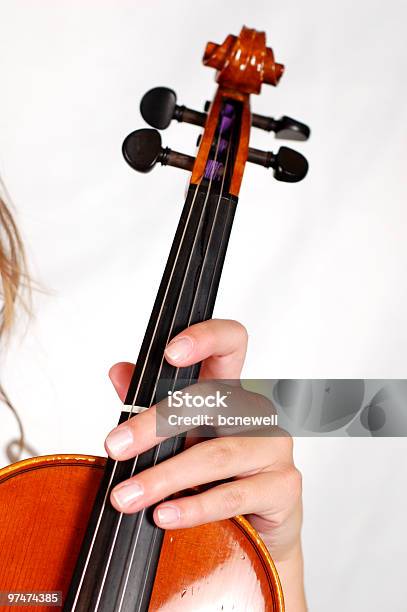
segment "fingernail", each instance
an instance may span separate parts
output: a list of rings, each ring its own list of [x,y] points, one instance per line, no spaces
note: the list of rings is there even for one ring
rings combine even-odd
[[[139,483],[133,482],[128,484],[123,485],[119,488],[115,489],[112,493],[112,495],[116,502],[120,507],[127,507],[142,496],[144,492],[142,487]]]
[[[173,506],[161,506],[157,511],[158,520],[160,524],[164,524],[175,523],[179,521],[180,517],[180,512],[178,508]]]
[[[127,425],[116,428],[107,436],[105,443],[109,455],[114,457],[119,456],[127,449],[130,447],[133,442],[133,435],[131,429]]]
[[[177,338],[171,341],[165,350],[165,355],[174,361],[182,360],[188,357],[188,355],[192,352],[193,342],[189,337],[185,336],[183,337]]]

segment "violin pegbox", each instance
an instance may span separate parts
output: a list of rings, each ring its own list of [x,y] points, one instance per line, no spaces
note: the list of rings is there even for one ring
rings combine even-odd
[[[224,105],[232,103],[240,107],[240,131],[234,157],[234,167],[231,173],[230,194],[238,195],[246,161],[273,168],[275,179],[285,182],[298,182],[306,176],[309,164],[303,155],[287,147],[281,147],[277,153],[262,151],[248,146],[251,126],[275,133],[275,138],[302,141],[309,139],[310,129],[306,124],[285,115],[279,119],[251,113],[249,99],[251,94],[259,94],[263,83],[277,86],[284,72],[284,65],[275,61],[272,49],[266,46],[266,34],[243,26],[239,36],[228,35],[222,44],[208,42],[203,58],[203,64],[216,69],[216,80],[219,86],[213,102],[206,102],[203,112],[194,110],[182,105],[178,105],[176,93],[171,89],[164,87],[157,87],[148,91],[141,100],[140,109],[143,118],[154,129],[166,129],[173,120],[190,123],[205,128],[199,142],[199,150],[196,158],[161,147],[161,138],[156,130],[137,130],[128,136],[123,143],[123,153],[126,160],[136,171],[148,172],[157,162],[178,167],[192,172],[191,182],[198,184],[207,173],[210,162],[210,154]]]

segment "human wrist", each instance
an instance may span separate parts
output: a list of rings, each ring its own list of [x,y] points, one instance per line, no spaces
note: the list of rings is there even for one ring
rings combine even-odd
[[[288,555],[281,559],[274,561],[279,576],[283,591],[285,604],[285,612],[307,612],[307,607],[304,586],[304,568],[301,542],[297,542],[299,543],[292,549]]]

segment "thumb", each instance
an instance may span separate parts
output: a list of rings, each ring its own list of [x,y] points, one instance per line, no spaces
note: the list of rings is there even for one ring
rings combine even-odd
[[[134,371],[135,365],[131,363],[127,362],[121,362],[116,364],[111,367],[108,374],[111,381],[118,395],[122,401],[125,401],[130,381]]]

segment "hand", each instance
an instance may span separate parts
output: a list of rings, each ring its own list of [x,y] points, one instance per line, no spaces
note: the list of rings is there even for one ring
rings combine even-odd
[[[185,489],[219,480],[234,479],[192,496],[182,497],[159,503],[154,510],[154,520],[159,527],[172,529],[189,527],[244,514],[260,534],[268,547],[279,572],[285,594],[287,612],[305,610],[302,580],[302,558],[300,536],[302,516],[301,491],[301,476],[293,462],[293,445],[290,436],[275,437],[228,437],[205,440],[195,438],[183,452],[159,464],[116,486],[111,493],[111,502],[116,509],[125,513],[133,513]],[[185,367],[202,361],[200,379],[239,379],[245,358],[247,343],[247,332],[238,322],[225,320],[211,320],[191,326],[171,340],[165,352],[166,361],[176,366]],[[113,459],[126,460],[151,448],[163,439],[156,437],[155,406],[113,429],[105,443],[107,452]],[[109,375],[121,399],[125,398],[134,365],[120,362],[111,368]]]

